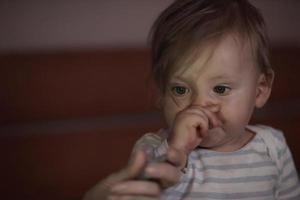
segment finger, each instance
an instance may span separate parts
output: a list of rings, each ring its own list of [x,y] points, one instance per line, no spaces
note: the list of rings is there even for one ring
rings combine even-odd
[[[130,179],[135,178],[139,176],[143,170],[146,164],[147,160],[145,152],[141,150],[137,150],[134,154],[129,163],[126,169],[127,175],[128,176],[124,178],[126,179]]]
[[[131,160],[126,168],[120,171],[109,176],[103,180],[98,183],[86,193],[83,199],[86,200],[91,200],[106,199],[107,197],[110,193],[111,192],[111,188],[117,183],[137,176],[144,167],[146,161],[145,160],[145,156],[143,152],[141,151],[137,151],[133,156]]]
[[[201,142],[204,136],[205,137],[208,130],[208,119],[198,115],[194,114],[193,115],[189,114],[190,115],[185,118],[177,121],[172,129],[172,133],[170,136],[168,141],[170,145],[171,146],[177,149],[185,151],[187,154],[201,143]]]
[[[188,155],[195,147],[199,146],[202,141],[207,135],[210,128],[220,126],[221,122],[218,118],[215,113],[213,113],[206,109],[202,108],[198,106],[193,106],[184,110],[177,114],[173,124],[170,136],[168,139],[169,144],[175,148],[185,151]]]
[[[124,180],[128,175],[128,173],[124,171],[126,170],[123,170],[111,175],[98,183],[85,194],[83,200],[92,200],[105,199],[109,196],[112,185],[119,181]]]
[[[204,110],[205,109],[199,109],[199,107],[192,107],[188,109],[187,109],[183,116],[181,117],[185,117],[187,120],[186,125],[191,126],[194,128],[201,130],[202,132],[206,132],[208,130],[209,126],[209,117]]]
[[[116,173],[111,175],[107,178],[102,181],[102,185],[106,185],[106,186],[110,187],[114,184],[128,179],[135,178],[143,169],[146,163],[146,160],[144,152],[137,150],[136,152],[131,159],[127,167],[124,169]]]
[[[166,188],[171,186],[175,184],[179,181],[181,174],[180,170],[174,166],[169,163],[165,162],[161,163],[153,163],[147,166],[145,170],[145,174],[152,179],[157,180],[163,188]]]
[[[222,125],[222,121],[218,118],[216,114],[206,109],[203,109],[203,111],[206,115],[208,118],[210,127],[209,125],[209,129],[210,128],[220,127]]]
[[[133,181],[129,180],[131,181],[126,181],[115,184],[111,189],[112,194],[123,195],[140,195],[153,196],[159,196],[161,191],[159,186],[157,183],[149,181],[137,181],[135,180]]]
[[[186,167],[187,160],[187,156],[186,152],[176,149],[170,146],[167,153],[167,158],[168,162],[169,162],[180,169],[180,170],[184,168],[185,167]]]

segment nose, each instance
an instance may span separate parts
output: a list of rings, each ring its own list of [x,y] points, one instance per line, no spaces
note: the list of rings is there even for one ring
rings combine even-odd
[[[203,93],[199,94],[201,93],[194,95],[191,102],[191,106],[199,106],[207,109],[211,111],[212,112],[216,113],[220,111],[221,105],[220,101],[216,98],[208,94]]]

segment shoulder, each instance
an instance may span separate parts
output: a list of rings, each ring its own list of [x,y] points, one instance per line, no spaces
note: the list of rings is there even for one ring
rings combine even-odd
[[[273,159],[278,160],[276,159],[281,159],[282,155],[286,153],[289,149],[286,142],[284,135],[282,131],[269,126],[261,125],[256,125],[254,126],[248,126],[247,128],[256,133],[258,138],[262,139],[262,140],[265,144],[266,145],[269,152],[273,158]]]
[[[278,129],[276,129],[272,127],[264,125],[250,125],[246,127],[258,135],[258,136],[263,138],[264,139],[271,140],[276,143],[274,144],[281,145],[286,145],[286,141],[284,135],[282,131]]]

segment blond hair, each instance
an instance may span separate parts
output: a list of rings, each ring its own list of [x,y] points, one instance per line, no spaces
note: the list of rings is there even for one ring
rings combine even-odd
[[[160,90],[164,93],[169,78],[177,63],[182,62],[182,60],[190,57],[193,51],[209,41],[216,41],[222,38],[225,34],[232,33],[236,33],[242,39],[250,43],[254,58],[259,68],[263,73],[267,73],[271,68],[269,61],[269,50],[265,24],[264,20],[259,10],[252,5],[246,0],[178,0],[173,3],[164,11],[161,14],[155,22],[152,28],[151,35],[152,65],[152,75]]]

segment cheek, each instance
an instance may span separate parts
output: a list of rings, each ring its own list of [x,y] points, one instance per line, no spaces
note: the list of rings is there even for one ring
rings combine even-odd
[[[163,106],[163,110],[166,122],[169,127],[171,127],[174,120],[177,114],[181,109],[176,105],[172,99],[165,99],[164,102]]]
[[[224,104],[222,108],[221,115],[222,119],[226,122],[225,123],[231,124],[235,124],[235,126],[238,126],[243,127],[247,125],[252,115],[252,113],[254,109],[255,103],[254,99],[248,96],[248,98],[243,98],[235,101],[233,100]]]
[[[165,105],[164,108],[164,115],[166,122],[169,127],[172,125],[172,121],[173,122],[176,115],[176,112],[175,112],[173,107],[169,105]]]

